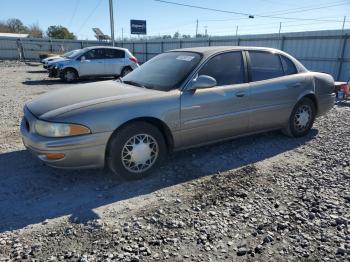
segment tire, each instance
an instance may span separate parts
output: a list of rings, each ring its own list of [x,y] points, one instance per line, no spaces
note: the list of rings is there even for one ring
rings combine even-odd
[[[165,140],[163,135],[157,127],[151,124],[144,122],[134,122],[122,128],[113,134],[108,145],[107,154],[107,164],[109,168],[113,173],[122,177],[128,180],[135,180],[144,178],[151,174],[158,165],[164,159],[167,152]],[[138,146],[135,150],[134,145]]]
[[[120,77],[124,77],[125,76],[131,72],[133,71],[131,67],[125,67],[124,69],[123,67],[122,73],[121,71]]]
[[[60,76],[63,81],[67,83],[69,83],[77,81],[78,77],[78,72],[77,74],[76,70],[69,68],[65,69],[64,69]]]
[[[316,113],[316,107],[314,103],[311,99],[305,97],[300,100],[295,106],[290,116],[288,124],[286,128],[282,130],[285,135],[292,137],[301,137],[307,135],[310,131],[313,125],[315,119]]]

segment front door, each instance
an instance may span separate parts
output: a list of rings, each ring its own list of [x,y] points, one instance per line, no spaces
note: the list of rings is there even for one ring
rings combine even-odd
[[[105,57],[103,49],[92,49],[85,53],[82,57],[83,57],[84,55],[85,59],[81,59],[79,67],[79,76],[92,76],[105,75]]]
[[[242,52],[241,51],[218,54],[205,63],[203,67],[199,70],[198,75],[208,75],[216,79],[217,86],[205,89],[198,89],[194,91],[186,90],[181,94],[181,147],[186,147],[194,145],[198,145],[238,135],[247,131],[249,122],[249,114],[250,92],[249,85],[246,81]]]

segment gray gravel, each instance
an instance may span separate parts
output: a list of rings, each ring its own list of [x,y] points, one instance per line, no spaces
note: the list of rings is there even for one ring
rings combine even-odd
[[[48,79],[39,66],[5,61],[0,63],[0,240],[0,261],[20,260],[121,261],[301,261],[345,261],[350,259],[350,232],[349,228],[350,212],[350,105],[346,103],[339,104],[327,115],[317,120],[311,134],[305,138],[295,139],[288,138],[277,132],[273,132],[173,154],[152,177],[140,181],[126,182],[100,170],[68,171],[56,170],[45,166],[23,149],[18,130],[24,101],[47,91],[70,86]]]

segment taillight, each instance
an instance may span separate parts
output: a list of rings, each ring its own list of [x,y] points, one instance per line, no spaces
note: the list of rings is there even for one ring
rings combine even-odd
[[[135,57],[133,56],[128,59],[135,63],[138,63],[138,59]]]

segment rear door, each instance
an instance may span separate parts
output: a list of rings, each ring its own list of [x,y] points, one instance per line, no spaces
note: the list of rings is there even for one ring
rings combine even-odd
[[[198,72],[198,75],[208,75],[216,79],[217,86],[205,89],[200,89],[193,91],[184,91],[181,97],[181,121],[182,147],[205,143],[237,135],[246,132],[248,128],[249,118],[249,100],[250,94],[249,85],[246,80],[244,59],[241,51],[218,54],[208,60]]]
[[[266,51],[249,51],[248,55],[251,91],[252,111],[250,123],[250,131],[255,131],[271,129],[281,127],[288,121],[290,113],[300,92],[305,86],[305,75],[296,73],[298,72],[293,62],[283,55]]]
[[[104,75],[105,73],[105,56],[104,49],[99,48],[97,49],[93,49],[88,51],[84,54],[85,60],[81,59],[79,69],[79,76],[91,76]]]
[[[125,64],[125,52],[124,50],[114,49],[107,49],[106,47],[105,51],[106,57],[105,64],[106,70],[106,74],[111,75],[119,75],[121,72]]]

